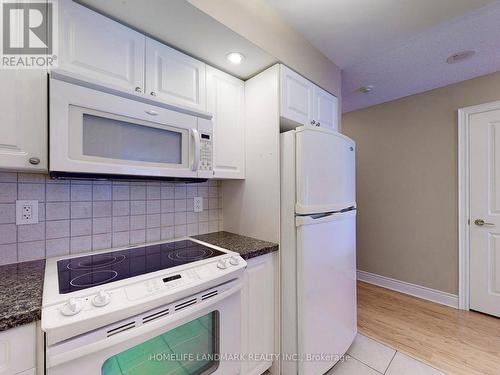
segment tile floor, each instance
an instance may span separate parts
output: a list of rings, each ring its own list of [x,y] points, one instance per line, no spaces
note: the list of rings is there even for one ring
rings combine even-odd
[[[378,375],[382,374],[389,375],[444,375],[444,373],[426,364],[406,355],[363,335],[358,334],[356,339],[348,351],[348,355],[344,361],[338,363],[326,375]]]

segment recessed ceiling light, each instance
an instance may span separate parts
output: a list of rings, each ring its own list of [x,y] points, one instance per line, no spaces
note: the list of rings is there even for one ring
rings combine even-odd
[[[474,56],[476,52],[473,50],[468,50],[464,51],[458,52],[448,57],[446,61],[448,64],[452,64],[456,63],[461,62]]]
[[[357,89],[356,91],[360,92],[361,93],[368,93],[372,92],[375,87],[371,85],[366,85],[368,86],[363,86]]]
[[[228,54],[227,53],[226,57],[228,61],[234,64],[239,64],[245,59],[244,55],[238,52],[232,52]]]

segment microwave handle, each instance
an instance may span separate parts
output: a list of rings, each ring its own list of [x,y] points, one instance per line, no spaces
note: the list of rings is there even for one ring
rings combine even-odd
[[[200,155],[200,140],[199,133],[197,129],[192,128],[191,131],[191,136],[193,137],[194,141],[194,150],[193,161],[191,166],[191,170],[193,171],[197,171],[198,170]]]

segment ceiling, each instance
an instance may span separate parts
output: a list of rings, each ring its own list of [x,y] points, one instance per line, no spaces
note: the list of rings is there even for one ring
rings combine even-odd
[[[342,98],[344,111],[350,111],[402,97],[500,70],[500,29],[499,14],[500,2],[492,0],[298,0],[266,0],[295,28],[323,53],[342,68]],[[446,58],[453,53],[468,49],[476,50],[476,55],[470,60],[451,65],[445,63]],[[356,91],[360,86],[372,85],[376,88],[367,95]]]
[[[277,62],[275,58],[225,26],[204,13],[185,0],[105,0],[79,0],[78,2],[112,18],[183,52],[242,79],[247,79]],[[238,66],[227,61],[226,54],[235,51],[242,53],[245,57],[244,62]]]

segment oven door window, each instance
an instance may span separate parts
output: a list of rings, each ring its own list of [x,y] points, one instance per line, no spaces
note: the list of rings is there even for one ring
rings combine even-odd
[[[219,312],[215,311],[210,313],[158,336],[107,359],[102,366],[101,375],[186,375],[211,374],[219,367]]]

